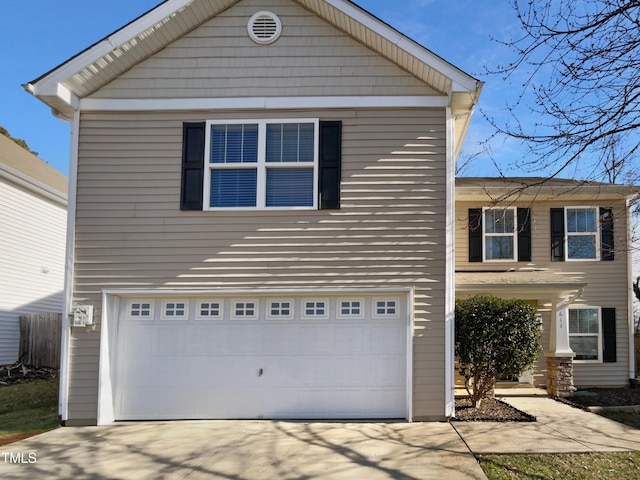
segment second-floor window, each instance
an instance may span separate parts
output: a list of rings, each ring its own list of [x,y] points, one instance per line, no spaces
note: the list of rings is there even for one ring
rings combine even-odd
[[[317,208],[318,191],[318,120],[301,120],[207,121],[206,151],[208,167],[205,172],[205,198],[209,209]]]
[[[566,207],[565,212],[566,236],[566,244],[567,260],[580,260],[591,259],[595,260],[598,258],[599,248],[598,242],[599,236],[599,228],[598,213],[596,208],[584,207]]]
[[[517,250],[516,219],[516,209],[512,207],[508,208],[485,208],[483,212],[484,219],[483,224],[484,261],[516,261],[515,254]]]
[[[578,206],[570,206],[558,208],[551,208],[550,215],[551,243],[551,261],[595,261],[599,260],[610,261],[615,260],[614,249],[615,245],[614,238],[614,226],[613,209],[608,207]]]
[[[485,207],[468,209],[469,217],[468,233],[469,237],[469,262],[531,262],[531,212],[530,208],[506,207]]]

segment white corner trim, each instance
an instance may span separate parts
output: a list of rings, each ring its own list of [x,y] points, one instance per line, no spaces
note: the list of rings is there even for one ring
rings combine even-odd
[[[628,292],[627,307],[627,328],[629,329],[627,333],[629,344],[629,379],[635,379],[638,373],[635,368],[636,362],[635,350],[634,321],[634,299],[635,297],[633,289],[634,276],[633,267],[633,253],[634,251],[632,229],[633,231],[633,222],[631,212],[631,207],[632,197],[627,197],[625,203],[626,225],[626,236],[625,240],[626,244],[622,250],[625,252],[627,259],[627,266],[626,264],[628,278],[627,283]],[[615,220],[615,212],[614,214],[614,222]]]
[[[415,318],[415,289],[410,287],[406,293],[407,297],[407,328],[406,349],[407,353],[406,374],[407,396],[406,395],[407,417],[407,421],[411,423],[413,419],[414,410],[413,405],[414,380],[413,345]]]
[[[85,112],[96,111],[174,111],[197,110],[261,110],[302,109],[377,108],[444,108],[448,106],[449,100],[447,96],[376,96],[372,97],[362,96],[328,97],[260,97],[238,98],[205,98],[141,99],[101,99],[87,98],[80,100],[80,110]]]
[[[75,111],[71,125],[70,148],[69,179],[67,211],[66,250],[65,263],[64,296],[62,322],[59,397],[59,405],[58,412],[63,423],[68,419],[68,396],[69,380],[71,331],[68,315],[73,306],[74,270],[75,223],[78,162],[80,117],[80,112]]]
[[[455,416],[455,382],[454,378],[455,372],[454,360],[455,354],[455,166],[456,162],[455,153],[455,127],[456,117],[451,115],[451,109],[447,107],[446,172],[446,216],[445,239],[445,349],[445,416],[450,417]]]

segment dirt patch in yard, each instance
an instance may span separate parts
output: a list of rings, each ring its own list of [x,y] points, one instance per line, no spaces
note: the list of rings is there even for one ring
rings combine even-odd
[[[39,434],[40,433],[20,433],[16,434],[8,435],[0,437],[0,446],[2,446],[10,444]]]
[[[19,362],[11,365],[0,365],[0,387],[4,385],[8,385],[23,384],[35,379],[52,380],[58,378],[58,370],[53,368],[26,365]]]

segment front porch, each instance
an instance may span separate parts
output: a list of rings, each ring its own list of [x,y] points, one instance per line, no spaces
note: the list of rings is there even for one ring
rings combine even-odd
[[[535,365],[533,371],[520,378],[517,382],[499,382],[497,389],[515,387],[545,388],[548,395],[556,397],[571,397],[575,390],[573,378],[573,360],[575,353],[571,350],[569,342],[568,308],[582,293],[587,284],[569,277],[540,269],[521,269],[504,271],[456,271],[456,299],[464,299],[479,295],[490,295],[505,298],[516,298],[535,304],[543,321],[543,332],[542,339],[543,355]]]

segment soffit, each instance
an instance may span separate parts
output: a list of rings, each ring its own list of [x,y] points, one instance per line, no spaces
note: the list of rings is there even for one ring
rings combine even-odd
[[[462,177],[456,179],[456,201],[463,202],[506,203],[540,201],[592,201],[613,200],[622,201],[640,193],[640,186],[632,185],[623,185],[568,179],[533,177],[494,178],[488,177]]]
[[[522,297],[536,298],[549,297],[563,297],[573,295],[579,295],[582,290],[588,283],[567,276],[548,271],[533,270],[517,271],[510,270],[501,272],[487,271],[477,271],[473,272],[467,271],[455,272],[456,293],[479,294],[489,294],[499,296],[505,296],[516,295]]]

